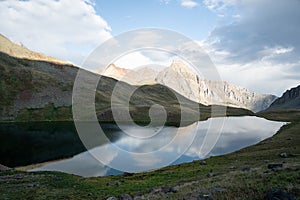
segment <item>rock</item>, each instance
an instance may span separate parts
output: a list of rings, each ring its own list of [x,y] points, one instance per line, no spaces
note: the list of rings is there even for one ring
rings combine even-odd
[[[63,178],[59,176],[55,176],[55,180],[57,181],[61,181],[62,179]]]
[[[229,169],[236,169],[236,167],[234,166],[230,166]]]
[[[161,187],[161,192],[166,193],[175,193],[178,191],[174,188],[166,185]]]
[[[279,156],[282,158],[287,158],[288,156],[288,154],[284,152],[285,153],[281,153]]]
[[[203,191],[196,191],[194,192],[193,192],[183,197],[184,200],[212,200],[211,194]]]
[[[290,194],[286,192],[284,192],[280,190],[271,190],[266,194],[265,199],[266,200],[296,200],[296,197],[295,196]]]
[[[249,172],[251,169],[249,167],[245,167],[241,170],[244,172]]]
[[[178,191],[173,187],[171,187],[169,191],[172,193],[176,193]]]
[[[226,189],[222,188],[214,188],[210,191],[213,193],[222,193],[226,191]]]
[[[144,195],[142,194],[138,194],[134,196],[133,199],[135,200],[142,199],[146,199]]]
[[[266,174],[271,174],[272,172],[268,170],[267,170],[262,173]]]
[[[155,194],[160,192],[161,190],[161,188],[156,187],[152,187],[154,188],[151,188],[151,193],[154,193]]]
[[[109,182],[105,185],[110,186],[117,186],[121,185],[121,182]]]
[[[201,160],[200,165],[207,165],[206,161],[202,161]]]
[[[11,169],[10,168],[0,164],[0,172],[2,171],[6,171]]]
[[[110,197],[105,200],[117,200],[117,198],[115,197]]]
[[[30,183],[31,184],[27,184],[28,189],[29,188],[32,188],[38,186],[38,184]]]
[[[92,193],[88,193],[88,197],[92,197],[94,195]]]
[[[126,172],[125,171],[123,175],[126,176],[133,176],[133,173]]]
[[[123,194],[119,196],[119,199],[122,200],[133,200],[133,199],[130,195],[126,194]]]
[[[276,169],[284,167],[283,166],[283,164],[268,164],[268,169]]]
[[[213,173],[211,172],[210,172],[206,175],[209,177],[213,177]]]

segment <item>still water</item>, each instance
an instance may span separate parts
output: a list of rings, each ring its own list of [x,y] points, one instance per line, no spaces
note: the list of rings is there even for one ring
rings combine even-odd
[[[116,124],[106,124],[101,127],[111,142],[104,143],[89,150],[76,154],[71,158],[50,163],[38,168],[33,169],[29,171],[59,171],[86,177],[103,176],[120,174],[125,171],[130,172],[136,172],[154,169],[169,165],[177,164],[206,158],[212,156],[226,154],[257,143],[275,134],[284,123],[271,121],[256,117],[228,117],[224,118],[216,118],[205,121],[198,122],[186,127],[174,128],[176,127],[137,127],[122,125],[121,130]],[[78,138],[74,140],[74,144],[79,146],[80,141]],[[212,126],[216,122],[222,122],[222,126]],[[77,147],[79,152],[82,147]]]

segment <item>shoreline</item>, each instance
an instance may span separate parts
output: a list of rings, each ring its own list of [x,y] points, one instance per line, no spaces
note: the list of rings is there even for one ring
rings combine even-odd
[[[206,163],[202,164],[202,160],[165,167],[157,170],[133,174],[127,174],[112,176],[85,178],[79,176],[58,172],[26,172],[11,170],[0,173],[0,181],[5,181],[0,186],[0,199],[10,198],[11,199],[18,199],[21,195],[23,198],[36,199],[46,198],[55,199],[63,198],[74,199],[106,199],[110,197],[119,197],[126,194],[137,199],[180,199],[201,198],[208,197],[212,199],[263,199],[271,191],[276,190],[296,197],[300,197],[300,150],[299,146],[300,140],[300,122],[293,122],[285,125],[273,136],[258,143],[229,154],[204,159]],[[289,116],[285,116],[285,121],[290,121]]]

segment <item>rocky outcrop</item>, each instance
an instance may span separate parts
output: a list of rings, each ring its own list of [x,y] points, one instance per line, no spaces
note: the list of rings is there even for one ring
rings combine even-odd
[[[298,86],[286,91],[282,96],[274,101],[267,110],[271,110],[286,109],[300,109],[300,85]]]
[[[207,105],[216,104],[221,105],[225,105],[235,107],[245,108],[251,110],[255,112],[266,109],[277,97],[273,95],[259,94],[252,92],[247,89],[242,87],[236,86],[225,81],[208,80],[200,77],[186,65],[179,61],[174,61],[171,66],[165,69],[157,75],[156,81],[161,84],[165,85],[173,89],[182,95],[194,101]]]

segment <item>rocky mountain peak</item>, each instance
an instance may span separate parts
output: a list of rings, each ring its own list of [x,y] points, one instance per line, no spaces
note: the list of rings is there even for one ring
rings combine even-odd
[[[169,68],[170,68],[175,71],[185,75],[188,76],[194,76],[196,75],[195,71],[190,68],[186,63],[180,60],[173,60],[173,61],[170,66]]]
[[[252,92],[245,88],[231,84],[225,81],[217,80],[208,80],[197,75],[197,73],[184,62],[180,60],[174,60],[171,65],[158,72],[148,68],[141,68],[137,70],[131,70],[118,67],[114,65],[108,68],[112,68],[113,70],[108,69],[107,72],[102,72],[103,75],[109,76],[129,83],[135,85],[152,84],[156,83],[167,86],[182,95],[196,102],[208,105],[216,104],[221,105],[228,105],[228,106],[245,108],[255,112],[266,109],[277,97],[273,95],[259,94]]]

